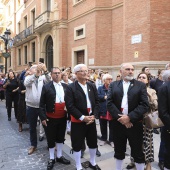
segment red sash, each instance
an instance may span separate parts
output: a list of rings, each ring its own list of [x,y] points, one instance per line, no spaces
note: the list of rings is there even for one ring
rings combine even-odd
[[[105,119],[109,121],[113,119],[110,113],[107,111],[106,116],[100,116],[101,119]]]
[[[65,103],[55,103],[55,111],[52,113],[47,112],[47,114],[46,112],[47,117],[54,118],[61,118],[65,117],[66,113],[65,109],[64,111],[65,105]]]
[[[84,122],[80,120],[75,118],[71,115],[71,122],[77,123],[81,123]],[[90,108],[87,108],[88,114],[90,112]]]

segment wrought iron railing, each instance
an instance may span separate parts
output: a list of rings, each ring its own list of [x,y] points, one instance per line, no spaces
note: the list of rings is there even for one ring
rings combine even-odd
[[[33,25],[30,26],[24,30],[14,37],[13,45],[14,43],[14,45],[21,41],[22,40],[26,38],[32,34],[34,33],[33,30]]]

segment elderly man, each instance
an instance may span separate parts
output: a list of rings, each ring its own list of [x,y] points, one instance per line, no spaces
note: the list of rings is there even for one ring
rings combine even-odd
[[[143,116],[148,110],[149,103],[148,102],[146,87],[143,83],[133,79],[134,71],[134,67],[130,63],[122,64],[120,71],[123,80],[113,82],[110,84],[108,92],[107,105],[108,110],[113,118],[113,139],[115,147],[115,153],[114,157],[116,158],[116,170],[122,170],[123,159],[125,158],[126,147],[127,139],[128,139],[131,149],[131,154],[134,159],[136,166],[137,170],[144,170],[144,164],[145,160],[142,148],[143,138],[143,126],[142,122]]]
[[[26,74],[28,75],[25,77],[24,84],[26,88],[26,93],[25,97],[26,105],[26,113],[29,125],[30,131],[30,138],[31,146],[28,152],[29,155],[33,153],[36,150],[37,146],[37,133],[36,131],[37,121],[39,114],[39,105],[40,97],[43,85],[51,80],[51,78],[49,75],[45,64],[41,63],[42,64],[34,65],[32,66]],[[42,75],[42,72],[44,72],[44,75]]]
[[[164,140],[165,144],[165,148],[166,152],[164,152],[164,170],[170,170],[170,70],[165,70],[163,74],[163,79],[165,82],[160,88],[158,92],[158,107],[159,115],[161,119],[165,126],[164,127],[161,134]]]
[[[71,137],[72,147],[74,152],[74,156],[77,170],[81,170],[82,169],[81,160],[81,151],[82,145],[86,137],[87,144],[89,148],[90,156],[89,168],[96,170],[100,170],[99,166],[97,165],[95,160],[97,144],[97,134],[95,120],[95,115],[97,115],[99,111],[99,101],[96,87],[93,83],[87,82],[88,72],[87,66],[83,64],[79,64],[74,67],[74,73],[76,74],[77,80],[73,83],[69,85],[68,86],[66,90],[65,97],[66,106],[68,111],[71,115]]]
[[[65,105],[64,96],[64,92],[67,86],[66,84],[60,82],[61,80],[61,71],[58,67],[54,67],[51,71],[52,81],[47,84],[44,85],[42,91],[40,102],[40,118],[42,122],[42,124],[46,126],[46,132],[48,144],[50,159],[47,166],[47,170],[51,170],[55,164],[55,160],[63,164],[70,164],[70,161],[63,157],[62,152],[63,144],[65,140],[66,120],[67,122],[66,115]],[[56,160],[55,158],[54,158],[55,146],[57,150]]]

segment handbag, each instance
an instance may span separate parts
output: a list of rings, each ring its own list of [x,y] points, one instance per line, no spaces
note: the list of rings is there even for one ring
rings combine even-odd
[[[159,128],[163,126],[164,126],[164,125],[160,118],[159,119],[159,115],[158,111],[153,111],[155,112],[150,111],[152,112],[146,114],[144,117],[144,121],[146,128],[152,129],[155,128]]]

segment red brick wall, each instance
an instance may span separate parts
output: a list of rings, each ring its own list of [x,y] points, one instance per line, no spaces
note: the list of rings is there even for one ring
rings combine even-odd
[[[170,60],[170,4],[169,0],[165,0],[159,1],[159,3],[155,0],[151,0],[151,12],[150,10],[151,16],[151,32],[150,36],[151,38],[150,42],[151,50],[150,60],[158,60],[156,61],[163,60]]]
[[[123,46],[124,44],[123,57],[123,62],[136,62],[149,60],[150,52],[150,47],[149,43],[150,35],[149,36],[150,30],[150,4],[148,0],[134,0],[128,1],[124,0],[124,29],[123,27],[124,33],[124,39]],[[142,34],[142,43],[135,44],[131,44],[131,36],[136,35],[138,34]],[[134,52],[137,51],[139,52],[139,56],[138,58],[134,58]]]
[[[95,44],[96,42],[95,49],[95,57],[94,55],[95,61],[95,66],[101,66],[99,65],[107,66],[111,64],[111,60],[112,52],[111,54],[112,48],[112,15],[112,11],[110,10],[106,10],[108,11],[102,10],[104,11],[98,11],[95,13],[96,17],[96,27],[95,31],[96,37]]]
[[[112,40],[112,55],[110,64],[113,65],[117,65],[121,63],[122,63],[123,59],[123,6],[120,7],[112,10],[112,38],[111,36]]]

